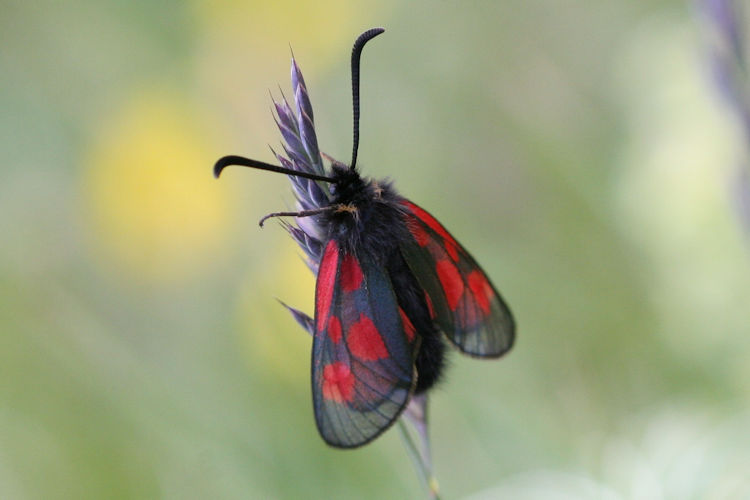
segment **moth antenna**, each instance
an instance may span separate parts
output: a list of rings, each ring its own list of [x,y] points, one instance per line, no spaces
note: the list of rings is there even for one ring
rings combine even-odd
[[[264,170],[320,181],[335,183],[337,179],[321,175],[290,169],[235,155],[231,155],[220,158],[213,167],[214,177],[219,178],[222,170],[228,166],[242,166]]]
[[[365,44],[374,37],[384,32],[384,28],[373,28],[361,34],[356,40],[352,49],[351,64],[352,85],[353,107],[353,146],[352,159],[349,168],[354,171],[356,165],[359,137],[359,118],[360,114],[359,103],[360,57]]]
[[[293,211],[275,212],[267,215],[260,219],[259,224],[261,228],[264,226],[265,221],[270,218],[277,217],[285,217],[289,216],[300,217],[307,217],[311,216],[318,215],[325,212],[334,210],[338,207],[334,206],[328,206],[324,207],[315,209],[298,211]]]

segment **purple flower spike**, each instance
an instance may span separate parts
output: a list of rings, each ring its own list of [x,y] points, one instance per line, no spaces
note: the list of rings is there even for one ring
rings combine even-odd
[[[295,60],[292,59],[291,73],[292,75],[292,84],[297,112],[297,122],[303,144],[308,157],[315,172],[323,174],[323,166],[318,147],[316,134],[314,128],[314,119],[313,110],[301,71]]]
[[[731,108],[737,115],[746,129],[746,137],[750,138],[750,85],[747,72],[747,43],[744,37],[743,26],[743,11],[741,2],[729,0],[699,0],[699,6],[704,17],[708,31],[708,54],[710,67],[720,92],[727,100]]]
[[[744,59],[743,37],[739,22],[741,18],[742,13],[739,5],[730,0],[703,0],[703,6],[708,16],[716,26],[716,28],[722,35],[729,51],[737,56],[740,60]]]
[[[705,20],[705,25],[708,31],[707,43],[709,64],[719,91],[728,104],[730,109],[738,119],[746,141],[746,148],[750,148],[750,80],[748,70],[747,52],[750,41],[746,38],[745,25],[746,18],[745,2],[740,0],[699,0],[698,4]],[[750,230],[750,162],[746,155],[733,182],[732,190],[736,200],[736,207],[745,230]]]
[[[283,301],[279,300],[280,303],[292,314],[294,318],[310,335],[314,335],[314,323],[312,318],[306,314],[284,303]]]
[[[282,135],[282,146],[284,154],[278,153],[272,149],[273,153],[284,168],[321,175],[326,174],[319,149],[315,132],[312,106],[302,73],[293,57],[291,67],[291,77],[294,100],[294,110],[283,94],[279,101],[273,100],[275,114],[274,119]],[[319,216],[296,218],[296,225],[284,224],[286,230],[303,250],[309,267],[315,272],[322,253],[322,240],[324,233],[319,222]],[[289,176],[298,209],[309,210],[328,204],[331,196],[328,184],[297,176]],[[299,316],[298,311],[288,308],[299,322],[304,325]]]

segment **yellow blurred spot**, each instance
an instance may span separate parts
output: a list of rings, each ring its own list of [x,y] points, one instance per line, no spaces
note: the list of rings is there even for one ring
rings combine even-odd
[[[432,498],[437,498],[439,494],[439,484],[437,479],[434,475],[429,478],[429,486],[430,494]]]
[[[214,260],[218,251],[226,247],[229,227],[228,206],[231,193],[212,177],[211,168],[219,148],[211,147],[203,124],[206,120],[188,110],[188,105],[167,92],[153,91],[137,95],[101,122],[93,146],[86,159],[83,180],[86,210],[92,224],[95,240],[108,265],[113,264],[119,271],[140,280],[155,281],[174,281],[198,274]]]
[[[293,48],[303,71],[308,84],[313,83],[312,95],[316,95],[314,82],[318,76],[335,64],[345,64],[348,59],[350,47],[357,35],[370,27],[396,4],[392,1],[366,2],[359,0],[320,0],[316,2],[301,2],[294,0],[265,1],[197,0],[193,3],[193,15],[197,28],[201,30],[204,49],[211,56],[199,59],[200,72],[211,87],[220,88],[222,95],[245,95],[251,89],[250,95],[266,95],[268,88],[274,89],[279,82],[286,91],[289,80],[289,47]]]
[[[309,378],[312,337],[296,322],[288,311],[277,301],[276,296],[285,303],[312,316],[314,305],[315,277],[300,257],[302,252],[290,238],[284,248],[269,262],[262,277],[257,276],[244,282],[239,303],[240,330],[253,368],[269,376],[269,380],[283,380],[291,386],[308,390]]]

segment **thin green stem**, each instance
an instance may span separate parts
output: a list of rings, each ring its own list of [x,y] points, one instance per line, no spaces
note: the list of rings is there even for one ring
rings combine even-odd
[[[405,447],[431,500],[440,500],[438,482],[433,472],[430,454],[429,438],[427,433],[426,410],[426,397],[422,395],[414,397],[408,408],[397,424]],[[421,445],[421,449],[412,434],[418,435]],[[413,429],[411,433],[406,421],[410,422]]]

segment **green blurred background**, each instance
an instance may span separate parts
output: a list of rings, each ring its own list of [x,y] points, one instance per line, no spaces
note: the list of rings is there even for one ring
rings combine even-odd
[[[448,379],[431,397],[431,427],[435,465],[445,498],[578,498],[719,499],[750,498],[750,249],[729,193],[744,152],[738,127],[716,93],[708,75],[701,14],[690,4],[674,0],[353,1],[124,1],[2,1],[0,14],[0,260],[0,498],[419,498],[424,492],[395,431],[356,451],[329,450],[316,433],[309,394],[309,339],[274,298],[312,312],[314,281],[290,238],[274,223],[260,231],[257,219],[292,202],[287,179],[266,173],[231,169],[216,182],[210,168],[219,155],[237,153],[272,162],[267,146],[279,144],[267,90],[288,92],[291,44],[310,88],[321,149],[346,161],[351,147],[349,47],[361,30],[381,24],[388,30],[364,50],[360,166],[367,175],[396,178],[398,190],[435,214],[477,257],[514,310],[519,326],[517,346],[505,359],[487,363],[454,355]]]

